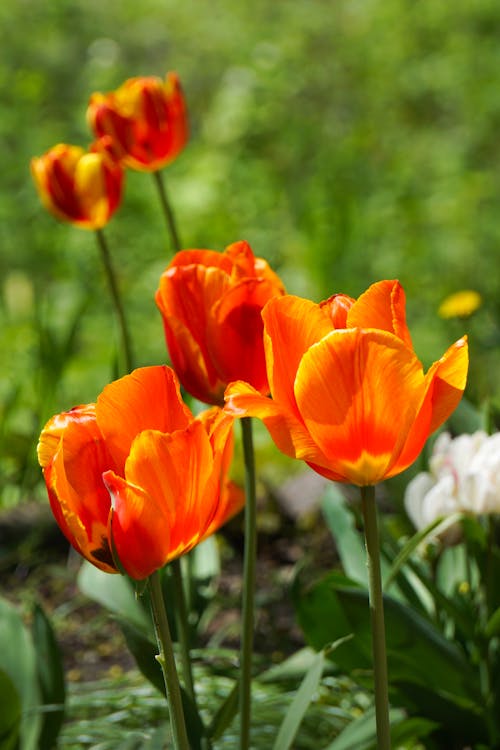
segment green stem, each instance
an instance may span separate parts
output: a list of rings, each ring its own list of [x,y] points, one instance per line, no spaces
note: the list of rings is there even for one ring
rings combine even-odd
[[[185,689],[190,698],[195,702],[195,693],[192,672],[190,654],[189,634],[188,615],[182,575],[180,559],[176,558],[171,563],[171,567],[173,579],[176,616],[176,621],[178,633],[182,666],[182,671]]]
[[[128,374],[133,368],[133,360],[131,340],[122,303],[115,271],[112,264],[111,255],[102,229],[96,229],[96,235],[107,279],[121,334],[125,369]]]
[[[170,235],[171,242],[174,252],[179,252],[182,246],[176,225],[174,214],[168,198],[163,178],[161,171],[158,170],[152,173],[158,190],[160,201],[167,225],[167,228]]]
[[[176,667],[169,626],[164,604],[159,571],[156,571],[149,577],[152,614],[158,643],[159,653],[157,657],[163,672],[169,708],[175,750],[189,750],[189,746],[186,729],[179,682]]]
[[[374,670],[375,700],[378,750],[390,750],[391,745],[389,711],[387,665],[384,616],[380,563],[379,538],[377,520],[377,509],[375,501],[375,492],[373,486],[361,487],[362,507],[367,555],[367,562],[369,578],[369,592]]]
[[[255,465],[253,445],[251,418],[246,417],[241,419],[243,445],[245,469],[245,491],[246,495],[245,516],[245,539],[243,585],[242,628],[240,664],[240,692],[239,701],[240,723],[240,750],[248,750],[250,742],[252,661],[254,625],[254,599],[257,536],[256,523],[256,496]]]

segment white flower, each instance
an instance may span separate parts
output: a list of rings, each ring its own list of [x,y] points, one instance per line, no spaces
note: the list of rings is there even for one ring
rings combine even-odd
[[[418,529],[425,527],[441,516],[445,517],[457,512],[480,514],[493,513],[500,513],[500,432],[489,437],[485,432],[479,431],[473,434],[464,434],[454,439],[447,433],[442,433],[436,441],[430,463],[430,471],[418,474],[408,485],[405,495],[405,506],[409,517]]]

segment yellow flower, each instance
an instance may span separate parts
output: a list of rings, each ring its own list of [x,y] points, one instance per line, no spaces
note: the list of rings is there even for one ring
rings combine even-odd
[[[438,312],[439,316],[446,319],[457,317],[461,318],[469,316],[477,310],[482,304],[482,299],[479,293],[473,290],[461,290],[445,298],[439,307]]]

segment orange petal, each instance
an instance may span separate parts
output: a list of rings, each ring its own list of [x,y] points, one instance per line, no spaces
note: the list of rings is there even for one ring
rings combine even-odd
[[[412,423],[424,389],[424,379],[421,366],[413,352],[394,336],[383,331],[353,329],[335,331],[309,349],[303,357],[297,372],[295,391],[298,407],[311,437],[329,460],[326,464],[307,455],[300,456],[311,463],[316,463],[348,481],[360,485],[374,484],[382,480],[394,459],[400,452]]]
[[[142,580],[163,566],[168,555],[169,543],[169,528],[168,519],[162,507],[157,504],[156,500],[139,487],[127,482],[112,471],[108,471],[102,476],[110,496],[113,508],[109,523],[109,532],[120,563],[129,575],[136,580]]]
[[[262,315],[264,322],[266,359],[270,389],[274,400],[281,404],[285,410],[293,413],[300,419],[296,405],[293,387],[298,366],[303,355],[313,343],[318,341],[332,330],[332,324],[326,311],[311,301],[290,295],[274,298],[267,303]]]
[[[102,480],[103,472],[115,466],[101,434],[94,419],[87,419],[71,422],[67,425],[62,436],[59,448],[51,464],[45,469],[45,473],[52,510],[63,532],[74,547],[96,566],[109,572],[115,572],[107,536],[107,528],[110,505],[109,497]]]
[[[434,384],[432,399],[432,407],[431,432],[437,429],[453,412],[461,399],[466,385],[468,368],[468,348],[467,337],[463,337],[450,347],[440,360],[433,364],[429,371],[428,376],[433,378]]]
[[[329,316],[335,329],[342,329],[347,327],[347,315],[356,300],[344,294],[335,294],[326,300],[320,303],[320,307],[327,310]]]
[[[246,279],[227,290],[223,297],[214,305],[213,315],[208,318],[207,345],[210,357],[221,381],[227,384],[234,380],[244,380],[260,391],[267,393],[269,389],[267,378],[264,352],[262,310],[267,301],[273,297],[275,292],[274,287],[267,281],[255,279]]]
[[[49,420],[44,427],[41,433],[37,447],[37,453],[39,464],[44,469],[52,460],[59,447],[61,438],[67,426],[72,422],[84,422],[90,419],[95,421],[95,404],[86,404],[77,406],[66,412],[56,415]]]
[[[199,413],[196,418],[203,424],[213,450],[214,457],[220,457],[220,472],[222,476],[226,475],[230,467],[233,453],[234,442],[233,437],[233,430],[234,418],[217,406]]]
[[[226,253],[222,253],[214,250],[200,249],[190,249],[186,250],[182,250],[175,254],[170,263],[167,270],[176,267],[199,265],[207,267],[212,267],[219,268],[229,275],[231,275],[233,264],[231,259]]]
[[[263,421],[278,449],[286,455],[295,458],[306,456],[310,457],[311,462],[316,459],[320,464],[326,458],[312,439],[304,425],[294,414],[275,400],[263,396],[250,386],[242,381],[238,381],[229,385],[225,393],[226,402],[225,411],[235,417],[257,417]]]
[[[133,440],[137,434],[147,429],[155,429],[165,433],[186,427],[194,417],[181,398],[178,381],[172,369],[165,366],[154,366],[137,369],[130,374],[106,386],[98,398],[96,405],[96,419],[117,467],[117,471],[121,474]]]
[[[374,328],[387,331],[394,334],[403,341],[408,347],[412,348],[411,337],[406,322],[405,299],[404,291],[399,282],[391,280],[385,280],[373,284],[365,293],[361,295],[349,311],[347,318],[347,327]]]
[[[204,539],[216,532],[220,528],[243,508],[245,504],[245,493],[241,487],[231,481],[225,481],[220,488],[220,495],[215,514],[209,526],[202,537]]]
[[[203,401],[213,402],[212,398],[204,397],[203,390],[209,394],[217,392],[222,396],[218,375],[208,349],[207,333],[208,321],[218,300],[223,297],[230,285],[229,274],[218,268],[207,268],[201,265],[177,266],[173,265],[162,275],[156,301],[163,317],[169,351],[180,380],[187,389]],[[191,391],[191,384],[195,385],[196,391]]]
[[[453,412],[461,399],[466,383],[468,364],[468,350],[466,338],[462,338],[450,347],[440,360],[432,365],[425,377],[425,390],[414,422],[409,433],[402,452],[390,473],[391,476],[404,470],[415,461],[427,439]]]
[[[203,424],[199,421],[195,421],[187,428],[168,435],[150,430],[141,433],[134,442],[125,469],[126,481],[139,487],[161,508],[170,528],[170,541],[164,563],[189,550],[200,540],[214,517],[218,495],[213,491],[219,480],[219,476],[213,476],[214,463],[211,445]]]
[[[231,259],[233,267],[231,272],[233,281],[245,278],[250,278],[255,276],[255,257],[249,243],[245,241],[238,241],[225,248],[224,255]]]

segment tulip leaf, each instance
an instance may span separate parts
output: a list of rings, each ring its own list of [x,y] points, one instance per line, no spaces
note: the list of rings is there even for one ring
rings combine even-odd
[[[371,707],[361,716],[352,721],[325,750],[366,750],[377,750],[376,721],[375,710]],[[436,723],[420,717],[414,717],[406,718],[406,713],[402,709],[392,708],[389,714],[391,729],[391,743],[394,748],[404,746],[413,740],[423,740],[438,727]]]
[[[324,651],[320,651],[316,655],[314,660],[304,677],[286,713],[273,746],[273,750],[289,750],[305,714],[318,687],[322,675],[325,659]]]
[[[9,675],[4,670],[0,669],[0,747],[3,750],[14,750],[18,746],[21,717],[21,700],[17,689]]]
[[[60,651],[50,622],[40,605],[36,604],[33,613],[32,633],[37,657],[37,668],[44,709],[39,744],[41,748],[53,748],[64,720],[65,689],[64,670]]]
[[[325,493],[322,503],[322,510],[331,533],[335,541],[337,550],[342,562],[342,566],[346,576],[357,582],[367,586],[368,582],[366,559],[366,553],[362,538],[355,528],[353,513],[349,509],[345,498],[340,490],[334,483],[330,483]]]
[[[361,716],[350,722],[341,732],[334,741],[324,750],[354,750],[376,750],[377,745],[375,709],[370,708]],[[405,712],[400,709],[391,709],[389,716],[391,727],[403,720],[405,716]]]
[[[146,634],[152,633],[152,623],[141,602],[136,598],[133,585],[127,577],[103,572],[85,560],[80,569],[77,580],[79,588],[86,596],[120,617],[128,621],[139,630]]]
[[[133,656],[140,671],[147,680],[160,692],[165,694],[165,687],[163,675],[161,667],[156,657],[158,653],[158,647],[154,642],[144,635],[143,631],[136,627],[127,620],[117,616],[118,622],[122,631],[129,650]]]
[[[127,645],[135,660],[139,669],[145,678],[165,696],[166,692],[163,673],[160,664],[157,659],[158,647],[128,621],[117,618],[125,638]],[[181,686],[182,700],[186,722],[186,726],[191,750],[202,750],[202,739],[206,737],[207,733],[197,710],[196,706]]]
[[[314,649],[320,650],[333,641],[354,634],[354,629],[344,610],[338,594],[338,587],[357,588],[357,583],[334,570],[318,583],[306,590],[301,589],[300,579],[297,577],[292,588],[292,595],[300,624],[307,640]],[[335,652],[334,661],[340,668],[349,672],[356,669],[371,670],[371,637],[366,638],[366,634],[356,633],[356,637],[342,645]]]
[[[485,633],[488,638],[492,638],[495,636],[500,635],[500,608],[499,606],[493,614],[492,614],[487,623],[485,629]]]
[[[459,648],[448,640],[426,620],[416,612],[393,598],[384,596],[388,661],[391,687],[398,693],[404,693],[407,685],[415,684],[423,687],[427,692],[440,695],[446,701],[463,710],[469,709],[472,715],[481,704],[480,691],[477,677],[469,662]],[[332,640],[353,632],[353,639],[340,645],[332,656],[337,666],[349,672],[371,669],[371,629],[367,591],[351,585],[337,573],[331,573],[310,589],[302,593],[293,591],[299,619],[307,639],[312,646],[319,650]]]
[[[306,647],[297,651],[280,663],[269,668],[258,676],[258,681],[265,683],[276,683],[282,681],[298,680],[303,677],[312,666],[315,661],[318,653],[311,648]]]
[[[445,518],[438,518],[424,528],[415,533],[401,549],[393,561],[391,566],[384,579],[384,590],[388,589],[397,577],[401,569],[416,549],[422,543],[430,536],[436,536],[461,520],[463,514],[459,513],[455,513]]]
[[[0,669],[5,672],[12,682],[21,701],[22,713],[19,730],[20,741],[18,750],[37,750],[41,723],[39,711],[40,696],[38,684],[35,651],[31,637],[24,625],[22,619],[14,607],[4,599],[0,598]]]
[[[239,695],[239,681],[236,680],[230,692],[218,709],[207,729],[207,734],[209,738],[216,740],[220,738],[226,729],[231,723],[238,711]]]

